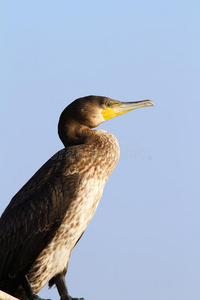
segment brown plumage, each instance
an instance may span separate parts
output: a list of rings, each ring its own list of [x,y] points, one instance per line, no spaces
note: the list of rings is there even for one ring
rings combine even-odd
[[[128,103],[121,102],[104,97],[94,96],[87,97],[78,99],[71,103],[62,113],[59,121],[58,130],[59,135],[65,147],[46,162],[12,199],[0,219],[0,289],[18,297],[22,299],[38,299],[36,295],[47,282],[51,285],[55,283],[62,300],[76,299],[69,296],[64,280],[64,276],[66,272],[71,251],[83,233],[94,214],[102,194],[105,183],[112,172],[119,158],[119,148],[117,140],[113,135],[103,130],[89,130],[108,119],[138,107],[154,105],[150,100]]]

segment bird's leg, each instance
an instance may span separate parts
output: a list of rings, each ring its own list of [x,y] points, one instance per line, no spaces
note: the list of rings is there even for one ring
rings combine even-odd
[[[74,298],[69,295],[67,287],[65,280],[65,277],[62,275],[56,275],[58,276],[54,277],[54,283],[55,283],[60,296],[61,297],[60,300],[84,300],[84,298]]]
[[[28,276],[25,276],[22,281],[22,285],[25,291],[26,295],[29,300],[51,300],[49,299],[43,299],[38,296],[35,294],[34,294],[31,286],[27,277]]]

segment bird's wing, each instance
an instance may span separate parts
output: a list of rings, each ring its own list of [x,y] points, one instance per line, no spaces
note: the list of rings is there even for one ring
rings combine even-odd
[[[25,275],[37,257],[53,237],[62,220],[71,201],[76,197],[76,193],[79,182],[79,173],[73,170],[69,172],[69,167],[66,158],[60,158],[58,154],[57,159],[51,159],[45,163],[12,199],[10,203],[0,218],[0,289],[2,285],[8,285],[9,291],[14,291],[24,275]]]

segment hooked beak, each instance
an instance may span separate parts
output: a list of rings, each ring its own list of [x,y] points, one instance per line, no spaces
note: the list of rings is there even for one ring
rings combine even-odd
[[[138,108],[152,106],[154,106],[153,102],[150,100],[141,100],[143,101],[129,102],[121,102],[115,103],[109,107],[103,109],[101,113],[105,121],[112,118]]]

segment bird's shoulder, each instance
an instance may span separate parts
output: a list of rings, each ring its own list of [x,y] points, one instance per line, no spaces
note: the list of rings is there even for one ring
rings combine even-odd
[[[35,259],[45,246],[53,237],[57,229],[60,225],[64,217],[70,203],[76,196],[78,189],[78,185],[80,181],[80,174],[75,170],[69,171],[69,167],[71,163],[70,159],[66,157],[67,148],[58,152],[47,161],[29,180],[12,199],[0,218],[0,258],[1,262],[0,273],[0,278],[6,274],[13,274],[14,277],[19,270],[26,270]],[[12,261],[16,261],[13,266]]]
[[[70,171],[70,166],[71,164],[66,154],[68,149],[63,149],[58,152],[47,161],[28,181],[11,200],[0,219],[0,242],[8,244],[9,248],[13,248],[18,235],[21,237],[18,239],[24,242],[30,232],[35,234],[40,231],[48,231],[53,223],[58,221],[63,217],[68,206],[68,203],[72,197],[75,197],[80,175],[75,169]]]

